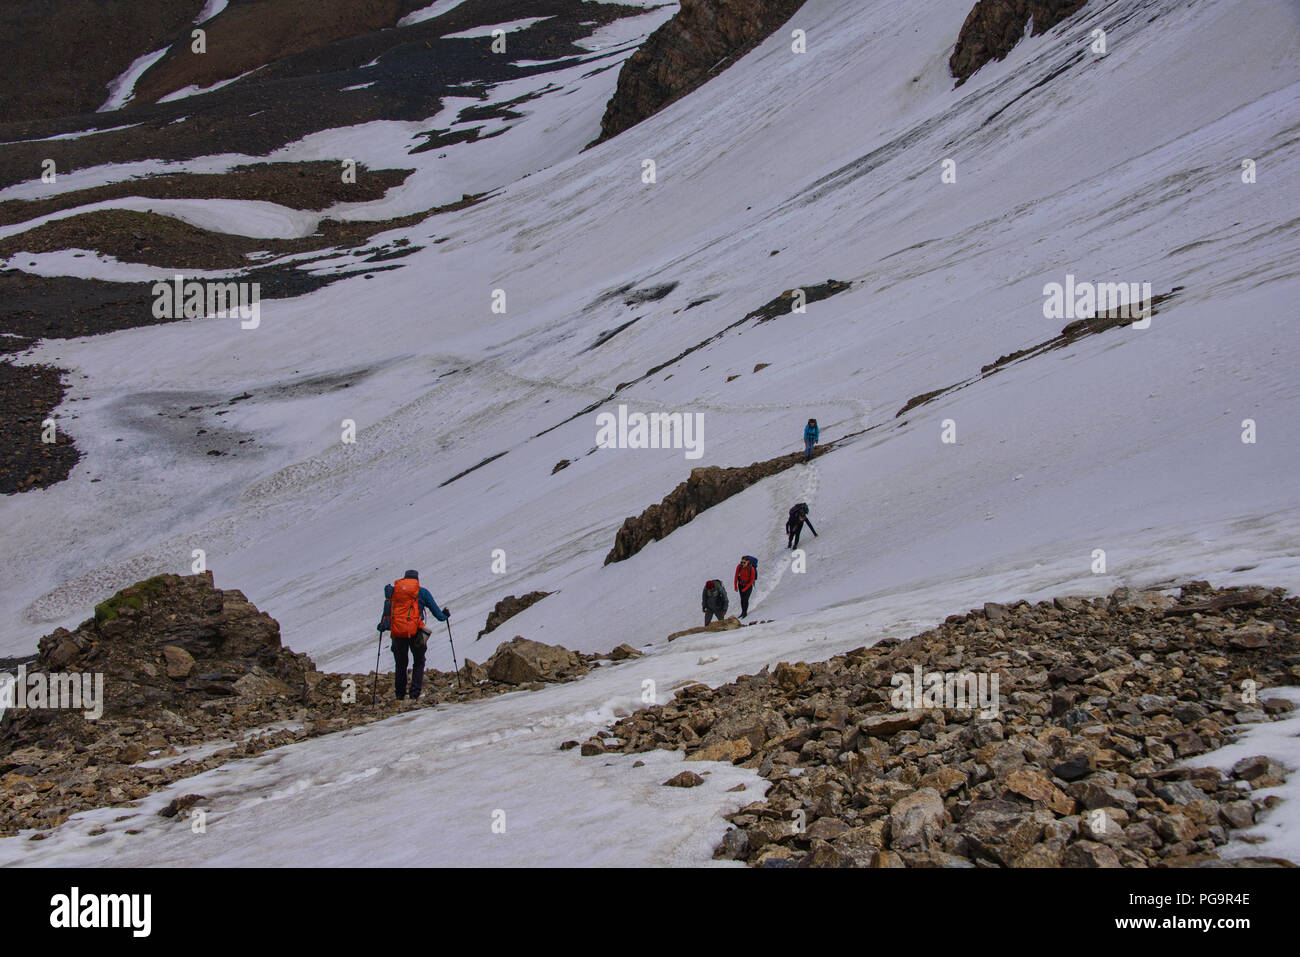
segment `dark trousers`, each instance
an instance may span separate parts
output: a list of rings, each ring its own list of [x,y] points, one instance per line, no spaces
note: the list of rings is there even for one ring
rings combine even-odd
[[[807,518],[793,526],[793,531],[788,530],[788,548],[798,548],[800,535],[803,525],[806,524],[816,537],[815,529]]]
[[[743,589],[739,590],[739,594],[741,602],[741,616],[743,617],[747,615],[749,602],[752,591],[752,585],[750,589]]]
[[[422,686],[427,639],[418,635],[414,638],[392,638],[391,644],[395,662],[395,697],[400,700],[406,696],[407,688],[407,669],[408,653],[412,659],[412,671],[410,689],[410,698],[415,699],[419,697]]]
[[[805,438],[805,459],[807,460],[812,457],[814,448],[816,443],[816,440],[809,438]]]
[[[705,616],[705,623],[706,627],[716,617],[720,622],[725,616],[725,611],[718,611],[711,608],[707,608],[704,610]]]

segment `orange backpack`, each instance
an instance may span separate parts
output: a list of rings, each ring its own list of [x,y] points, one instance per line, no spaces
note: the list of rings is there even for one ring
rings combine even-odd
[[[390,616],[391,634],[393,638],[409,639],[415,637],[422,622],[418,599],[420,587],[418,579],[404,578],[394,582]]]

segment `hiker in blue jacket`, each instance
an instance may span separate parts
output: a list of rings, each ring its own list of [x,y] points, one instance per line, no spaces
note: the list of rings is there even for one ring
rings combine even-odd
[[[813,450],[819,439],[819,427],[815,418],[810,418],[804,430],[805,456],[805,461],[810,460],[813,454]]]
[[[419,585],[417,570],[408,570],[403,577],[393,584],[385,586],[385,601],[381,618],[376,630],[390,632],[395,666],[395,696],[399,701],[407,695],[407,660],[409,654],[413,664],[410,685],[410,699],[418,699],[421,691],[429,629],[425,625],[425,611],[430,612],[437,621],[447,621],[451,615],[448,608],[439,608],[428,589]]]

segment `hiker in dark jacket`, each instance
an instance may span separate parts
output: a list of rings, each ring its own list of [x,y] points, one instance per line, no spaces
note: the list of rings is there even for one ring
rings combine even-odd
[[[702,595],[702,609],[705,614],[705,625],[707,626],[715,617],[720,621],[725,618],[729,603],[728,595],[720,580],[709,580],[704,587]]]
[[[817,534],[808,516],[808,506],[804,503],[800,503],[791,508],[786,525],[786,531],[788,538],[787,548],[797,548],[799,544],[799,538],[803,525],[806,523],[816,538]]]
[[[450,609],[440,609],[429,591],[419,584],[417,570],[407,570],[403,578],[385,588],[385,601],[381,619],[376,630],[390,632],[395,665],[395,695],[398,700],[405,698],[407,691],[407,661],[409,655],[412,662],[410,699],[418,699],[421,692],[428,636],[431,632],[425,625],[425,611],[429,612],[439,621],[449,621]]]
[[[733,583],[741,599],[741,609],[740,618],[747,617],[749,602],[756,579],[756,571],[749,556],[743,556],[736,569]]]
[[[810,418],[804,430],[805,456],[805,461],[811,460],[814,448],[819,439],[819,427],[815,418]]]

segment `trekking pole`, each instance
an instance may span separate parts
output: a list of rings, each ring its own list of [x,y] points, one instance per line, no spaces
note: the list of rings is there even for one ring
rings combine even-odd
[[[378,668],[380,657],[382,650],[382,642],[383,632],[379,632],[379,639],[378,643],[375,669],[372,684],[372,708],[376,702]]]
[[[452,635],[449,618],[445,622],[448,632],[451,649],[453,656],[453,663],[456,670],[456,682],[458,690],[461,686],[459,676],[459,669],[454,648],[454,640],[452,639]]]

